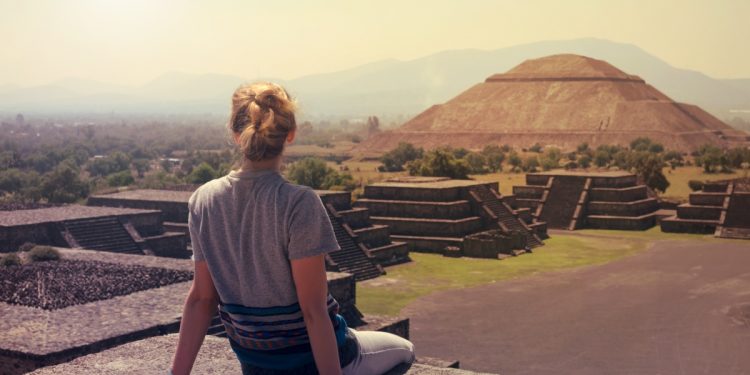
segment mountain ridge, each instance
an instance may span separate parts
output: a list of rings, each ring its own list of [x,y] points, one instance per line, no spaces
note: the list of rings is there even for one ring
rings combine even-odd
[[[729,117],[729,109],[750,109],[750,79],[716,79],[697,71],[677,68],[634,45],[592,38],[569,40],[543,41],[491,50],[473,49],[446,50],[412,60],[385,59],[335,72],[307,75],[292,79],[268,79],[284,84],[300,103],[303,117],[345,117],[375,115],[383,116],[414,115],[435,104],[440,104],[493,74],[502,73],[526,60],[561,53],[573,53],[607,61],[628,74],[640,76],[676,101],[698,105],[722,118]],[[91,90],[96,85],[77,82],[77,89],[63,80],[48,85],[20,88],[4,85],[0,91],[0,112],[130,112],[223,113],[228,111],[229,96],[238,85],[249,80],[239,76],[223,74],[196,74],[168,72],[140,86],[123,86],[99,83],[112,89],[108,92]],[[108,102],[107,97],[117,98]],[[98,95],[102,97],[92,101]]]

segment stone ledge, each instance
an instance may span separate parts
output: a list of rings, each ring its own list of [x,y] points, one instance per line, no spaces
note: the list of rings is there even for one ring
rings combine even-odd
[[[171,359],[176,347],[177,333],[163,336],[158,336],[126,344],[97,353],[77,358],[67,363],[39,369],[31,374],[44,375],[91,374],[109,375],[126,374],[164,374],[171,363]],[[210,336],[206,336],[193,369],[193,374],[240,374],[239,364],[226,339]],[[477,373],[450,368],[441,368],[420,364],[415,364],[405,373],[425,375],[431,374],[452,375],[468,375]]]

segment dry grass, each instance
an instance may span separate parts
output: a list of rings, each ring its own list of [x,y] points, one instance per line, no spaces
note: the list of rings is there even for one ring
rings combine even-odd
[[[716,173],[707,174],[703,172],[702,168],[691,166],[677,168],[673,171],[668,168],[664,168],[664,174],[670,182],[670,186],[662,196],[664,198],[682,200],[686,201],[691,191],[688,185],[688,181],[692,180],[711,181],[729,179],[741,177],[746,177],[747,172],[740,171],[732,174]]]

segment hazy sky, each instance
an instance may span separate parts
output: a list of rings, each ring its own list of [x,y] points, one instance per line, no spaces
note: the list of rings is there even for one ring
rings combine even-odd
[[[142,84],[166,72],[219,73],[238,75],[250,79],[259,76],[289,79],[308,74],[335,71],[387,58],[413,59],[444,50],[468,48],[493,49],[537,41],[594,37],[635,44],[676,67],[698,70],[716,78],[750,78],[750,22],[750,0],[648,0],[644,1],[572,0],[542,1],[421,0],[333,1],[277,0],[255,1],[207,0],[203,1],[137,0],[0,0],[0,84],[33,85],[73,77],[127,84]]]

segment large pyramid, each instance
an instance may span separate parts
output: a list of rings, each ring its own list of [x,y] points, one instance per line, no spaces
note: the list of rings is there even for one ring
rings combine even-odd
[[[606,62],[578,55],[561,54],[526,61],[506,73],[493,75],[443,104],[433,106],[395,130],[384,132],[361,143],[360,150],[366,153],[376,153],[391,149],[403,141],[427,148],[443,145],[479,149],[489,144],[508,144],[517,148],[528,147],[536,143],[570,149],[585,141],[590,145],[615,144],[628,145],[635,137],[648,137],[663,144],[669,149],[690,151],[708,143],[724,147],[750,144],[750,135],[733,128],[696,106],[675,102],[637,76],[627,74]]]

